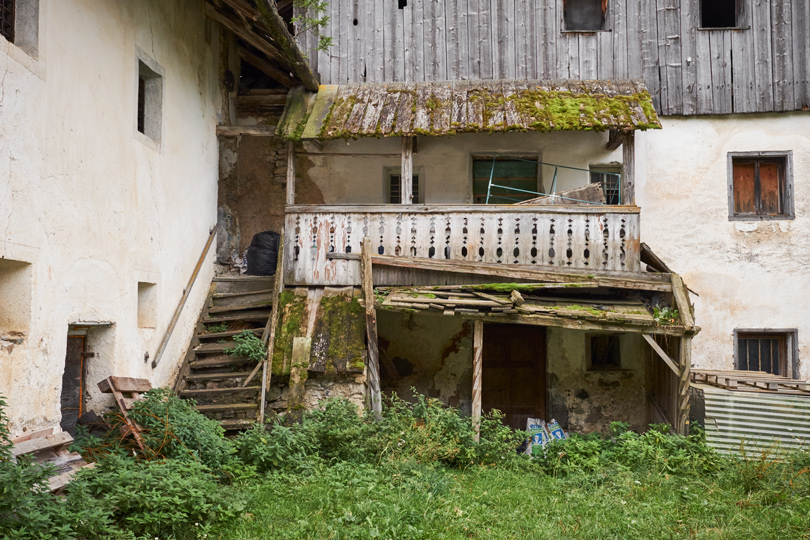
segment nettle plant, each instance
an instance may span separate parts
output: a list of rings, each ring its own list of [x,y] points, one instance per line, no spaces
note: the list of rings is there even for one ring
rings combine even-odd
[[[293,5],[300,10],[300,15],[292,17],[292,22],[297,26],[297,33],[302,34],[308,32],[312,32],[317,36],[318,40],[317,50],[325,51],[331,46],[333,41],[331,37],[323,35],[322,31],[326,26],[331,18],[325,14],[328,6],[328,1],[322,0],[294,0]]]
[[[262,340],[256,337],[252,330],[246,330],[238,334],[233,337],[236,346],[225,350],[230,355],[243,356],[248,358],[252,361],[257,363],[263,361],[267,353],[267,349]]]

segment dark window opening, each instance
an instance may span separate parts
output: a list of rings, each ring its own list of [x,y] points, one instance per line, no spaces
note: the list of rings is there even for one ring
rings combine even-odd
[[[402,190],[401,173],[393,173],[389,175],[389,203],[394,204],[400,204],[402,201]],[[423,202],[420,198],[419,179],[419,175],[415,173],[412,177],[412,204],[419,204]]]
[[[701,0],[701,27],[706,28],[731,28],[737,26],[738,0]]]
[[[619,335],[596,335],[590,337],[590,367],[593,369],[615,369],[621,367]]]
[[[398,8],[401,9],[407,7],[407,0],[398,0]]]
[[[539,196],[538,177],[538,164],[536,158],[489,158],[481,157],[473,160],[473,203],[478,204],[510,204],[535,198]]]
[[[732,217],[769,217],[790,216],[792,206],[789,197],[787,173],[787,158],[783,156],[762,158],[754,157],[732,157],[732,189],[733,195],[731,213]]]
[[[14,43],[15,33],[15,6],[16,0],[0,0],[0,35],[6,38],[9,42]]]
[[[602,171],[598,171],[592,169],[590,173],[590,184],[600,184],[604,193],[606,204],[613,205],[621,205],[621,177],[618,172]]]
[[[140,133],[145,133],[145,92],[146,82],[144,78],[139,76],[138,83],[138,101],[137,105],[138,109],[137,114],[137,128]]]
[[[737,335],[737,355],[735,369],[745,371],[758,371],[770,373],[775,375],[790,376],[790,365],[788,361],[788,334],[783,332],[762,332],[758,333],[740,332]]]
[[[594,31],[603,30],[607,8],[607,0],[563,0],[564,22],[564,27],[566,31]]]

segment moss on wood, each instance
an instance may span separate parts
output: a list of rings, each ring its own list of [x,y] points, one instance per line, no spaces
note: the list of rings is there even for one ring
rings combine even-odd
[[[305,321],[304,316],[306,312],[306,295],[297,295],[291,291],[283,291],[279,297],[279,324],[276,330],[272,363],[272,376],[289,376],[292,354],[293,338],[302,336],[304,331],[302,327]]]

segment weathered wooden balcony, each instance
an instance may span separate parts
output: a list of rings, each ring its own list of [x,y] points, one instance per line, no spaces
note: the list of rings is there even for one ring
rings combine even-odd
[[[287,207],[284,276],[286,284],[340,286],[360,284],[360,265],[355,261],[332,258],[326,254],[360,254],[363,237],[370,236],[377,254],[394,256],[504,264],[534,265],[541,267],[637,272],[640,264],[639,208],[635,206],[603,206],[593,207],[571,206],[453,205],[412,205],[314,206],[295,205]],[[407,279],[399,270],[378,277],[375,269],[375,285],[402,285]]]

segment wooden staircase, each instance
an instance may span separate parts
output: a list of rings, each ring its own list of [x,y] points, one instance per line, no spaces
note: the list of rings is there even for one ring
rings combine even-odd
[[[260,339],[271,316],[274,281],[274,277],[240,276],[219,276],[214,278],[206,305],[201,314],[196,331],[174,389],[180,397],[194,399],[198,410],[208,417],[217,420],[228,431],[234,431],[250,427],[256,420],[259,412],[261,388],[261,370],[244,388],[243,383],[257,365],[245,357],[230,355],[227,351],[236,345],[232,338],[247,329]]]

